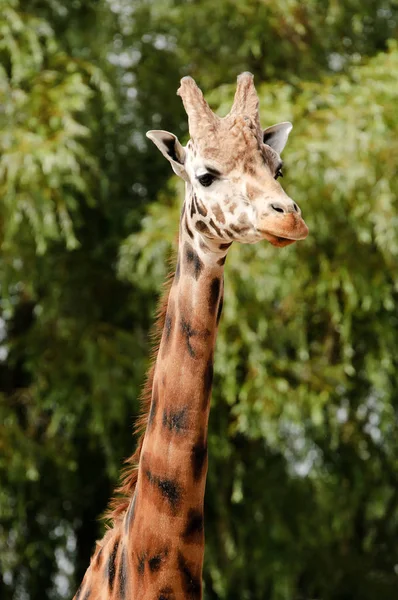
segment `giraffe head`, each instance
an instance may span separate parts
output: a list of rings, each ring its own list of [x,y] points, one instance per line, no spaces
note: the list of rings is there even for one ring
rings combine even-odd
[[[253,243],[265,239],[275,246],[282,247],[305,238],[309,232],[296,203],[285,193],[277,178],[282,176],[282,161],[280,156],[293,126],[288,122],[279,123],[263,130],[260,125],[258,110],[258,98],[251,73],[243,73],[238,78],[237,88],[232,109],[226,117],[220,118],[213,113],[193,79],[189,77],[183,77],[178,93],[182,98],[189,122],[190,139],[184,149],[174,134],[164,131],[148,131],[147,135],[170,162],[175,173],[185,180],[187,187],[186,224],[188,229],[200,232],[208,241]]]

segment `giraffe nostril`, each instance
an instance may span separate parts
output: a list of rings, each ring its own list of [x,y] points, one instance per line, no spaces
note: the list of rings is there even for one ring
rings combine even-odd
[[[299,210],[299,209],[296,203],[294,201],[293,205],[294,209],[298,214]]]
[[[271,204],[271,208],[277,212],[282,213],[286,212],[285,211],[282,207],[281,205],[274,203],[275,204]]]

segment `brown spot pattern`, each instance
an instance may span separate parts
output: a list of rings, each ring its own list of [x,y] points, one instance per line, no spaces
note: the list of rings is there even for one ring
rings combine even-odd
[[[195,223],[195,228],[202,233],[206,234],[210,236],[212,235],[207,225],[204,221],[203,221],[200,220]]]
[[[213,211],[212,211],[217,220],[222,223],[225,224],[225,218],[224,213],[221,208],[219,204],[218,203],[213,207]]]
[[[213,219],[210,219],[209,224],[216,232],[220,238],[221,237],[222,237],[221,231],[219,227],[214,223]]]

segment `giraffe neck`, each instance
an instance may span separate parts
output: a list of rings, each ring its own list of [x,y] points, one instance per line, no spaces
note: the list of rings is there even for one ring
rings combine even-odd
[[[188,196],[182,212],[179,240],[179,250],[176,271],[168,300],[164,327],[155,367],[150,412],[138,469],[138,478],[135,493],[124,519],[127,553],[131,558],[132,583],[134,591],[140,598],[184,600],[188,598],[199,600],[202,596],[202,571],[204,551],[203,509],[207,465],[207,432],[213,371],[213,361],[217,327],[221,312],[223,291],[223,269],[228,245],[221,245],[210,240],[204,240],[199,233],[192,231],[189,214],[192,199]]]
[[[213,371],[214,348],[223,299],[223,271],[226,254],[231,243],[219,243],[204,236],[205,224],[200,218],[207,215],[187,184],[187,194],[180,221],[179,249],[175,277],[169,293],[161,340],[154,368],[151,391],[151,403],[145,435],[132,458],[133,463],[139,456],[138,475],[129,469],[122,492],[130,489],[130,498],[127,508],[118,508],[114,516],[114,525],[98,544],[75,600],[91,600],[95,597],[105,600],[202,600],[202,571],[204,552],[203,507],[207,468],[207,432]]]

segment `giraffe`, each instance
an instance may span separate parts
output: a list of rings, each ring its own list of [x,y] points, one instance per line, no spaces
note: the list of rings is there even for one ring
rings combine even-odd
[[[306,238],[308,230],[297,204],[285,193],[277,179],[282,176],[282,162],[280,156],[293,125],[286,121],[261,130],[258,111],[258,99],[251,73],[239,75],[232,109],[226,117],[220,118],[213,113],[193,79],[184,76],[178,91],[188,116],[190,139],[184,149],[174,134],[160,130],[146,133],[170,163],[175,173],[185,181],[186,194],[180,217],[178,252],[175,271],[165,294],[158,321],[158,343],[144,393],[144,404],[140,427],[142,434],[135,453],[129,460],[124,479],[111,508],[112,526],[97,546],[75,600],[200,600],[202,596],[202,571],[204,551],[203,505],[207,470],[207,431],[212,383],[215,341],[223,303],[223,270],[228,251],[233,242],[252,243],[265,239],[278,248]]]

